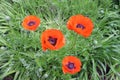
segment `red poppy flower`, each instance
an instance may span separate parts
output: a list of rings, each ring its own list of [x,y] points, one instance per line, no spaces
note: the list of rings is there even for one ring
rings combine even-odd
[[[65,40],[64,36],[60,30],[53,29],[49,29],[45,31],[44,31],[41,36],[42,49],[45,51],[47,49],[53,50],[57,50],[64,46],[65,42]]]
[[[70,17],[67,23],[67,28],[76,32],[81,35],[85,37],[89,37],[90,36],[93,29],[93,25],[94,27],[93,23],[90,18],[84,16],[79,14],[80,15],[75,15]]]
[[[40,23],[40,20],[37,16],[31,15],[27,16],[26,16],[23,21],[22,24],[23,28],[27,30],[34,31],[37,29]]]
[[[69,73],[70,74],[74,74],[80,71],[81,69],[82,63],[81,62],[77,57],[73,56],[67,56],[63,59],[62,64],[62,69],[64,74]]]

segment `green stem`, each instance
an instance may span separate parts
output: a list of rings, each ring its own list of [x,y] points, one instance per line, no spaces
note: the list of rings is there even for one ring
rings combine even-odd
[[[68,50],[72,50],[76,44],[77,40],[79,35],[77,34],[75,34],[74,43],[73,41],[72,47]]]

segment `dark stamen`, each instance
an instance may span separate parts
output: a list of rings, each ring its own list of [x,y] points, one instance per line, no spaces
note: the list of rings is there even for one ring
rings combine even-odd
[[[35,25],[35,21],[30,21],[28,24],[28,26],[31,26]]]
[[[74,63],[69,62],[67,65],[68,68],[70,69],[74,69],[75,67]]]
[[[81,24],[77,24],[76,28],[81,28],[82,30],[86,28]]]
[[[57,38],[55,38],[49,37],[48,41],[49,41],[51,45],[55,46],[57,41]]]

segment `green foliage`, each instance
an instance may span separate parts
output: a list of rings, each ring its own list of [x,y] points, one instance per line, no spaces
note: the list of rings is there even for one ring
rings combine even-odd
[[[14,76],[14,80],[120,80],[120,25],[120,21],[119,8],[116,8],[114,3],[110,0],[0,0],[0,80],[9,75],[13,75]],[[66,38],[66,44],[62,49],[55,51],[51,51],[49,50],[45,52],[42,51],[40,42],[40,38],[41,34],[45,29],[50,29],[48,28],[53,28],[60,29],[64,34]],[[82,14],[91,18],[94,23],[94,29],[91,36],[89,38],[85,38],[77,34],[72,31],[69,31],[66,27],[66,23],[69,17],[76,14]],[[68,55],[72,55],[76,56],[81,59],[82,63],[82,71],[74,75],[67,74],[63,74],[62,70],[61,69],[61,62],[63,58]],[[31,32],[27,31],[22,28],[21,23],[23,19],[26,15],[31,15],[29,14],[36,15],[42,20],[40,27],[35,32]],[[116,5],[116,6],[120,6],[120,5]]]

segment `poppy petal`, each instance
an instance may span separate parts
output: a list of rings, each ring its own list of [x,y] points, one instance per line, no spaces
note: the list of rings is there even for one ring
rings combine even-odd
[[[63,59],[62,63],[62,67],[63,73],[75,74],[76,73],[80,71],[81,69],[82,63],[81,62],[77,57],[73,56],[67,56]]]
[[[67,23],[67,28],[74,31],[79,34],[85,37],[89,37],[91,35],[93,28],[94,25],[93,24],[92,20],[89,18],[79,14],[80,15],[75,15],[70,17]]]
[[[65,39],[64,36],[60,30],[53,29],[50,29],[46,30],[42,33],[41,38],[42,48],[44,52],[46,49],[54,50],[57,50],[63,47],[65,43]]]
[[[40,20],[37,16],[31,15],[27,16],[26,16],[23,21],[22,24],[23,28],[27,30],[34,31],[37,29],[41,21]]]

